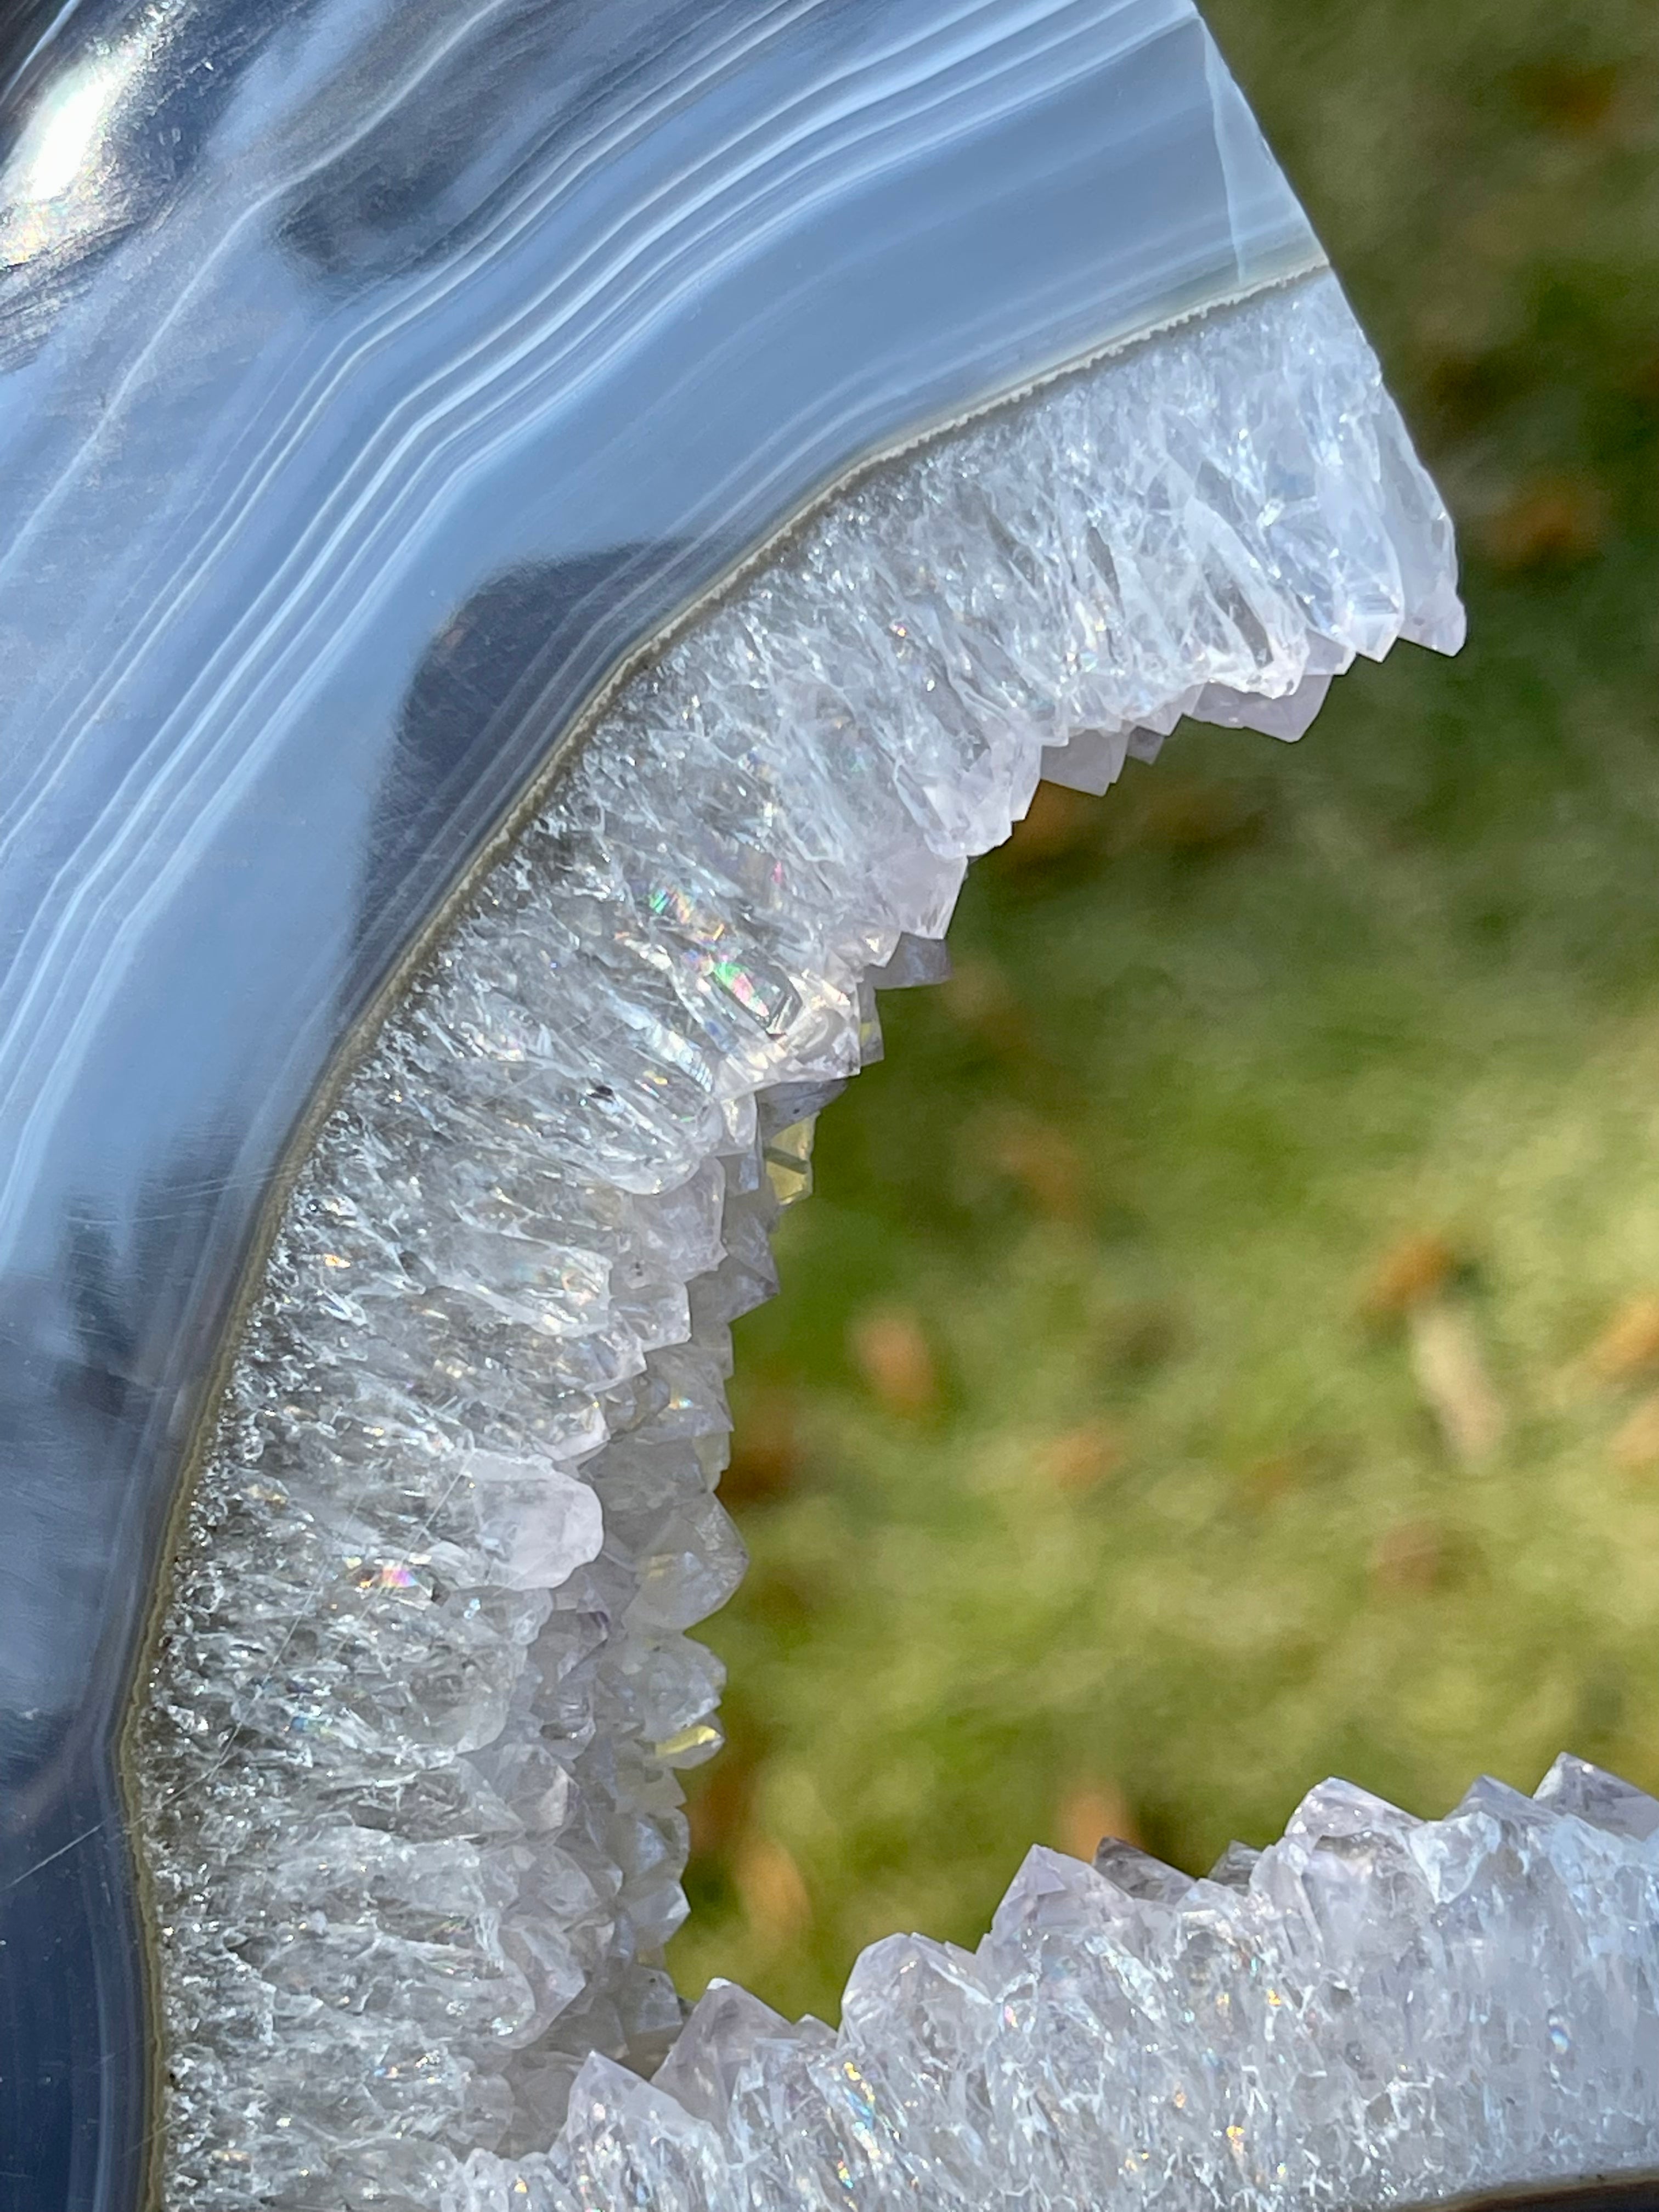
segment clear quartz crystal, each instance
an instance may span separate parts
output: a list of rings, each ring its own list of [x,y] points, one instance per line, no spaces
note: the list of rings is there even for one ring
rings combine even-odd
[[[488,2212],[529,2203],[554,2212],[637,2204],[722,2212],[921,2206],[938,2212],[1062,2212],[1105,2206],[1348,2207],[1428,2201],[1491,2186],[1652,2167],[1659,2115],[1659,1802],[1566,1756],[1531,1799],[1484,1780],[1444,1821],[1422,1822],[1341,1782],[1313,1790],[1279,1843],[1258,1855],[1233,1845],[1211,1877],[1194,1881],[1115,1844],[1095,1869],[1040,1848],[1030,1855],[975,1955],[912,1936],[879,1942],[854,1966],[837,2035],[809,2021],[793,2030],[740,1990],[717,1983],[694,2009],[676,2051],[650,2087],[597,2054],[576,2078],[565,2127],[550,2154],[514,2161],[476,2154],[456,2204]]]
[[[1548,1850],[1641,1853],[1552,1808],[1483,1810],[1431,1831],[1322,1802],[1276,1851],[1193,1888],[1033,1855],[977,1959],[913,1938],[876,1948],[855,1972],[839,2038],[723,1990],[704,2001],[657,2087],[643,2082],[682,2025],[661,1951],[684,1913],[680,1769],[717,1749],[720,1667],[683,1633],[731,1595],[744,1555],[714,1492],[726,1452],[729,1322],[775,1288],[767,1231],[810,1182],[811,1118],[879,1047],[872,985],[927,980],[969,858],[1006,837],[1046,772],[1101,790],[1190,713],[1298,735],[1336,672],[1405,637],[1449,650],[1462,640],[1450,531],[1334,279],[1322,275],[1211,315],[1070,376],[865,477],[682,633],[609,706],[535,823],[493,870],[351,1079],[301,1172],[236,1365],[218,1444],[198,1486],[135,1748],[161,1929],[171,2212],[234,2206],[808,2205],[858,2203],[988,2203],[991,2172],[1030,2208],[1204,2188],[1234,2198],[1297,2185],[1382,2197],[1486,2098],[1496,2172],[1544,2124],[1533,2016],[1505,2014],[1503,2074],[1471,2087],[1455,2035],[1486,2033],[1480,1990],[1438,1991],[1457,1942],[1534,1911],[1553,1974],[1587,1925]],[[1329,2057],[1316,2037],[1331,1944],[1358,1946],[1395,2040],[1304,2124],[1291,2106]],[[1626,2021],[1650,2017],[1645,1982],[1607,1955]],[[1512,1827],[1537,1860],[1523,1905],[1506,1892]],[[1604,2126],[1645,2111],[1634,2075]]]

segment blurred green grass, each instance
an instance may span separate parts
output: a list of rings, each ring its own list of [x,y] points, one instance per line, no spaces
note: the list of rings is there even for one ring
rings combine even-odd
[[[1483,1769],[1528,1786],[1564,1746],[1659,1789],[1659,13],[1649,1],[1212,0],[1210,16],[1336,260],[1462,527],[1474,640],[1455,665],[1407,651],[1348,678],[1303,746],[1188,730],[1103,803],[1052,795],[964,895],[951,986],[884,1000],[889,1055],[823,1121],[815,1197],[785,1223],[782,1298],[740,1328],[731,1498],[755,1556],[750,1581],[708,1637],[731,1664],[728,1751],[692,1778],[692,1917],[671,1960],[688,1993],[724,1972],[787,2008],[829,2014],[857,1948],[899,1927],[973,1942],[1032,1839],[1086,1846],[1109,1826],[1196,1869],[1235,1836],[1265,1842],[1312,1783],[1337,1771],[1423,1812],[1442,1809]]]

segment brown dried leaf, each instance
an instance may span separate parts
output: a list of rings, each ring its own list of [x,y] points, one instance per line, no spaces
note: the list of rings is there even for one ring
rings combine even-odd
[[[1037,1454],[1036,1470],[1046,1481],[1062,1492],[1078,1494],[1088,1492],[1121,1468],[1126,1454],[1121,1436],[1105,1423],[1090,1422],[1052,1438]]]
[[[1011,838],[996,857],[999,868],[1016,871],[1051,866],[1054,861],[1097,844],[1103,835],[1104,813],[1100,799],[1046,781],[1038,785],[1024,819],[1015,824]]]
[[[937,988],[939,1002],[957,1022],[995,1051],[1022,1054],[1029,1048],[1029,1028],[1024,1008],[1004,970],[989,959],[963,959],[948,980]]]
[[[686,1808],[691,1854],[696,1858],[721,1859],[749,1824],[757,1787],[757,1769],[752,1754],[740,1743],[728,1743],[721,1757],[697,1772],[688,1784]]]
[[[1440,1293],[1458,1271],[1459,1257],[1444,1238],[1435,1232],[1416,1231],[1401,1237],[1377,1261],[1361,1296],[1364,1310],[1378,1319],[1395,1319]]]
[[[1612,118],[1621,88],[1620,71],[1615,64],[1580,63],[1559,58],[1519,69],[1515,76],[1518,91],[1540,122],[1565,136],[1583,137],[1596,135]]]
[[[996,1117],[987,1133],[992,1162],[1001,1173],[1019,1186],[1040,1212],[1057,1219],[1075,1219],[1085,1209],[1085,1171],[1078,1149],[1063,1130],[1031,1115],[1007,1114]]]
[[[754,1394],[745,1404],[732,1438],[731,1457],[720,1482],[721,1501],[730,1509],[771,1501],[789,1492],[799,1474],[801,1462],[797,1401],[793,1392],[769,1389]]]
[[[1577,564],[1595,556],[1605,543],[1610,520],[1606,494],[1593,480],[1581,477],[1560,475],[1539,478],[1521,488],[1486,520],[1484,534],[1486,552],[1497,567],[1515,572]]]
[[[1631,1297],[1614,1315],[1588,1353],[1589,1365],[1600,1379],[1611,1383],[1628,1382],[1659,1368],[1659,1296],[1645,1293]]]
[[[1088,1777],[1078,1778],[1063,1791],[1056,1808],[1054,1830],[1057,1848],[1073,1857],[1091,1863],[1101,1842],[1109,1837],[1144,1850],[1144,1841],[1134,1811],[1121,1785],[1107,1778]]]
[[[750,1829],[741,1840],[733,1856],[732,1880],[745,1916],[757,1934],[767,1942],[781,1948],[800,1937],[811,1925],[814,1913],[810,1893],[796,1861],[783,1844],[763,1832]]]
[[[1641,1400],[1613,1437],[1610,1449],[1615,1464],[1628,1475],[1647,1475],[1659,1468],[1659,1393]]]
[[[939,1378],[933,1356],[917,1316],[908,1310],[887,1307],[871,1311],[855,1321],[849,1335],[853,1360],[868,1389],[887,1412],[912,1418],[928,1412],[939,1400]]]

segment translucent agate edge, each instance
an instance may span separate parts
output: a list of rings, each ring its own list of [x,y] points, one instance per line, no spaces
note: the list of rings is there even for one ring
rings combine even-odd
[[[1462,640],[1451,531],[1334,279],[1324,273],[1259,294],[1051,384],[865,477],[713,605],[612,699],[536,821],[489,874],[350,1079],[302,1170],[236,1361],[218,1438],[191,1499],[159,1645],[132,1729],[167,2054],[165,2191],[169,2208],[839,2203],[814,2148],[794,2176],[793,2100],[823,2050],[785,2034],[744,2148],[641,2083],[682,2027],[661,1950],[684,1913],[680,1770],[718,1747],[719,1664],[684,1632],[730,1595],[744,1555],[714,1493],[726,1456],[729,1322],[774,1288],[767,1231],[809,1179],[811,1116],[878,1048],[873,988],[931,975],[968,859],[1005,838],[1044,774],[1101,791],[1188,714],[1298,736],[1336,673],[1405,638],[1449,652]],[[865,2203],[914,2190],[875,2132]],[[1073,2107],[1058,2091],[1042,2124],[1063,2139]],[[986,2156],[1024,2157],[1018,2133]]]

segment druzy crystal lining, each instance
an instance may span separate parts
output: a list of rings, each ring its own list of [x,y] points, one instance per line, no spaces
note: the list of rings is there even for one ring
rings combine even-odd
[[[684,1913],[679,1769],[717,1747],[718,1663],[684,1633],[731,1593],[744,1555],[714,1492],[725,1456],[728,1322],[772,1288],[767,1229],[807,1181],[811,1114],[877,1048],[872,979],[925,975],[970,857],[1004,838],[1044,772],[1101,789],[1186,713],[1298,733],[1334,673],[1404,636],[1449,650],[1462,640],[1449,528],[1333,278],[1263,294],[1063,380],[865,478],[676,641],[617,697],[537,820],[490,874],[349,1083],[301,1173],[239,1357],[217,1443],[198,1486],[133,1749],[159,1926],[169,2207],[508,2204],[531,2201],[495,2157],[544,2153],[588,2055],[648,2069],[681,2025],[660,1951]],[[619,2179],[571,2202],[726,2203],[664,2169],[638,2197]],[[590,2069],[574,2126],[613,2094]],[[779,2203],[838,2200],[779,2177]]]
[[[865,1952],[848,1979],[839,2033],[811,2019],[793,2026],[730,1984],[710,1988],[653,2084],[595,2056],[577,2079],[566,2127],[550,2158],[507,2161],[474,2153],[458,2203],[470,2211],[799,2212],[854,2205],[891,2212],[1099,2212],[1109,2207],[1273,2212],[1429,2203],[1488,2187],[1659,2167],[1659,1802],[1576,1759],[1562,1758],[1533,1799],[1486,1780],[1443,1822],[1424,1822],[1340,1782],[1316,1788],[1265,1853],[1233,1844],[1206,1880],[1193,1881],[1123,1844],[1103,1844],[1092,1869],[1046,1849],[1032,1851],[974,1955],[918,1937],[892,1937]]]

